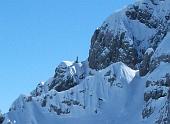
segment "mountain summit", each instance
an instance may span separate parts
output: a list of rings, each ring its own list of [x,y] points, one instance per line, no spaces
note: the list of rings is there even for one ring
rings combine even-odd
[[[9,110],[9,112],[4,115],[5,118],[2,124],[54,124],[71,124],[69,123],[92,124],[94,123],[103,124],[170,124],[170,43],[170,0],[141,0],[121,10],[114,13],[105,20],[101,27],[96,29],[91,39],[91,44],[88,59],[82,62],[75,61],[75,62],[64,61],[56,68],[54,76],[49,79],[48,81],[39,83],[34,91],[32,91],[29,96],[22,95],[16,99]]]

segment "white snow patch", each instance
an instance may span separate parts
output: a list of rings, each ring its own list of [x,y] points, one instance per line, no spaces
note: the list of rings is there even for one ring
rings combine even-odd
[[[154,52],[153,48],[148,48],[145,53],[145,54],[150,55],[151,53],[155,53]]]

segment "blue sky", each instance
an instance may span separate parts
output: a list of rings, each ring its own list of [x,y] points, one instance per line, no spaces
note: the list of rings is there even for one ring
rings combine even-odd
[[[56,67],[62,60],[75,60],[77,55],[81,60],[85,60],[87,58],[90,45],[90,40],[93,33],[96,28],[102,24],[106,17],[110,15],[114,11],[121,8],[136,0],[0,0],[0,109],[4,112],[6,112],[13,101],[21,94],[27,94],[35,87],[38,82],[46,80],[53,75]]]

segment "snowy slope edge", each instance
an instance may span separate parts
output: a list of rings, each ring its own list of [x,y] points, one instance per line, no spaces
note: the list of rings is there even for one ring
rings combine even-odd
[[[13,104],[10,111],[7,115],[5,123],[9,120],[14,121],[14,120],[19,124],[26,124],[33,123],[38,124],[41,122],[36,122],[38,118],[41,118],[37,115],[37,111],[42,117],[49,115],[52,116],[48,118],[53,118],[53,122],[50,123],[57,123],[58,118],[62,117],[75,118],[75,117],[79,118],[83,118],[87,116],[98,116],[99,118],[103,118],[103,113],[105,113],[105,118],[110,116],[109,113],[113,111],[119,115],[114,118],[120,118],[121,114],[120,109],[126,113],[126,106],[131,96],[130,93],[133,92],[130,88],[134,78],[137,73],[138,72],[131,69],[122,63],[120,62],[111,65],[105,69],[97,72],[95,71],[88,76],[80,82],[80,84],[70,89],[65,91],[59,92],[53,89],[39,96],[34,97],[30,96],[20,96]],[[41,124],[46,122],[44,119]],[[43,85],[46,85],[50,82],[47,82]],[[113,107],[110,105],[114,103]],[[110,106],[110,111],[108,107],[108,106]],[[94,121],[93,119],[88,121]]]

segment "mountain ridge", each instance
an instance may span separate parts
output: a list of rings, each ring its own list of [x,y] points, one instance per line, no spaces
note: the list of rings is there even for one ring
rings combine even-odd
[[[91,39],[91,44],[88,59],[82,62],[75,61],[75,62],[64,61],[56,68],[54,76],[44,83],[39,83],[35,90],[32,91],[29,96],[21,95],[12,105],[9,111],[5,116],[4,124],[11,124],[15,123],[20,124],[49,124],[59,123],[63,124],[72,123],[78,123],[85,124],[89,123],[110,124],[120,124],[124,123],[139,124],[170,124],[170,68],[170,54],[169,50],[170,44],[170,0],[141,0],[128,6],[124,9],[113,14],[105,20],[101,27],[96,29]]]

